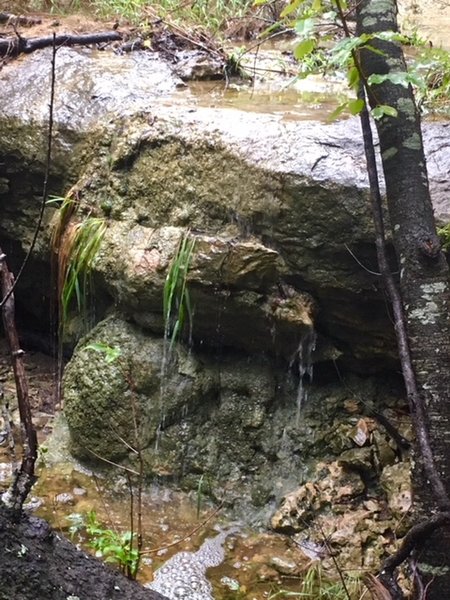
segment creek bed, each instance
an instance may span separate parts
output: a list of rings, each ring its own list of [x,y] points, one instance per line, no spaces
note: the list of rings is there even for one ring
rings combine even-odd
[[[89,551],[94,552],[89,546],[89,541],[83,528],[71,536],[70,528],[74,521],[72,515],[79,514],[85,516],[93,510],[103,527],[121,533],[130,529],[130,496],[125,477],[113,469],[107,473],[94,473],[70,458],[67,449],[67,429],[62,419],[53,415],[53,402],[56,366],[54,360],[40,353],[29,352],[26,359],[26,367],[30,383],[30,396],[35,413],[40,443],[40,456],[38,464],[38,479],[28,503],[28,510],[48,521],[54,529]],[[300,591],[299,574],[285,575],[276,570],[292,568],[297,558],[300,570],[305,564],[305,557],[285,536],[251,531],[244,527],[239,528],[224,541],[225,559],[220,565],[208,569],[207,575],[212,584],[215,600],[235,599],[262,600],[281,590]],[[197,552],[206,538],[214,538],[227,524],[225,516],[202,500],[200,508],[197,494],[188,494],[162,487],[156,483],[146,488],[142,501],[143,558],[137,579],[143,583],[150,582],[156,569],[180,551]],[[5,346],[0,344],[0,363],[5,399],[14,406],[14,386]],[[7,447],[0,445],[0,493],[7,488],[12,472],[11,456]],[[16,410],[11,409],[13,420],[17,422]]]

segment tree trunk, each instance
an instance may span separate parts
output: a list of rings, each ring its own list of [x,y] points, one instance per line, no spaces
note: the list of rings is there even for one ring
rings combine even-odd
[[[386,82],[371,87],[369,98],[371,105],[390,105],[398,111],[398,117],[383,117],[377,124],[386,189],[387,201],[394,243],[400,270],[400,287],[406,319],[408,343],[419,394],[417,398],[410,398],[416,435],[415,465],[413,471],[416,513],[422,517],[430,517],[436,510],[449,510],[450,473],[450,291],[448,266],[437,236],[428,183],[419,117],[411,88]],[[418,565],[425,585],[431,582],[426,595],[427,600],[440,600],[450,597],[450,533],[448,527],[436,531],[417,555]],[[357,4],[357,20],[358,34],[397,30],[397,8],[395,0],[363,0]],[[366,49],[360,53],[360,63],[365,79],[374,73],[385,74],[406,70],[402,49],[397,43],[375,40],[369,43],[383,52],[382,55]],[[424,452],[427,442],[422,433],[428,431],[430,454]]]

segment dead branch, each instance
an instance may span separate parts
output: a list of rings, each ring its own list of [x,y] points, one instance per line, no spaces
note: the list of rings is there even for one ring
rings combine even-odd
[[[432,534],[440,527],[448,527],[450,524],[450,512],[441,512],[426,520],[413,526],[403,539],[400,548],[392,555],[387,558],[384,563],[380,572],[379,580],[390,592],[393,600],[404,600],[404,595],[399,586],[395,574],[396,568],[402,564],[411,554],[415,550],[422,547]]]
[[[37,436],[32,421],[28,390],[28,386],[23,358],[24,352],[20,347],[15,321],[15,307],[14,296],[11,292],[13,285],[13,277],[8,268],[5,255],[0,248],[0,285],[2,296],[7,299],[2,308],[2,316],[4,329],[9,345],[16,386],[17,398],[23,435],[23,453],[21,466],[15,475],[9,490],[3,496],[3,500],[8,507],[12,509],[14,515],[19,518],[23,504],[35,480],[34,468],[37,456]]]
[[[42,20],[38,17],[27,16],[23,15],[16,15],[11,13],[5,12],[0,12],[0,23],[4,23],[11,24],[23,26],[31,26],[41,24]]]
[[[90,34],[49,36],[29,39],[20,36],[3,40],[0,40],[0,56],[7,57],[14,57],[24,53],[26,54],[47,47],[53,46],[54,42],[58,48],[62,46],[101,44],[113,41],[120,41],[122,38],[121,34],[116,31],[102,32]]]

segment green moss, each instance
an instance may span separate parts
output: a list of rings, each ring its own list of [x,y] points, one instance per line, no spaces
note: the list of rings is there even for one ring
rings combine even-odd
[[[439,228],[438,228],[437,232],[441,242],[443,250],[449,253],[450,249],[450,223],[447,223],[447,224]]]

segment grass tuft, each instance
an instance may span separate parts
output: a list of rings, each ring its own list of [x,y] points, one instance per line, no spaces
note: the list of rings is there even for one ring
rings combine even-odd
[[[192,331],[192,322],[193,314],[187,282],[187,276],[195,244],[195,240],[189,237],[189,230],[181,239],[168,271],[165,282],[163,294],[163,312],[165,328],[165,338],[170,340],[169,354],[172,350],[174,345],[181,335],[187,318],[189,325],[189,330]]]

